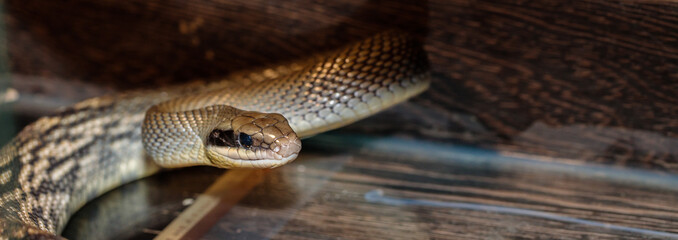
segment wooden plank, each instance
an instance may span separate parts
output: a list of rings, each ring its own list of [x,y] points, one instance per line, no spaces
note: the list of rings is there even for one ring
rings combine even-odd
[[[243,197],[250,192],[251,188],[259,184],[262,180],[265,172],[261,170],[245,169],[238,169],[229,171],[216,180],[206,191],[198,196],[195,201],[167,226],[163,230],[154,240],[200,239],[205,232],[224,214]]]
[[[410,239],[491,238],[562,239],[599,238],[608,239],[631,238],[678,238],[678,209],[674,204],[678,199],[678,192],[674,187],[678,179],[668,178],[663,185],[650,181],[644,182],[617,181],[609,176],[622,174],[631,179],[648,176],[648,172],[603,166],[585,165],[575,166],[557,163],[551,168],[537,168],[523,161],[513,161],[500,155],[478,159],[479,163],[475,165],[467,153],[461,152],[444,156],[427,156],[425,152],[399,152],[392,154],[351,147],[327,148],[307,143],[306,150],[294,164],[269,172],[257,186],[213,225],[202,239],[376,239]],[[167,200],[152,198],[155,205],[139,215],[157,215],[160,209],[181,204],[181,200]],[[148,223],[117,231],[126,232],[137,232],[137,239],[149,238],[154,232],[141,229],[160,229],[164,227]],[[171,188],[177,193],[192,187],[174,184]],[[196,174],[183,174],[181,179],[189,181]],[[110,208],[112,204],[105,195],[102,200],[110,203],[102,205]],[[591,174],[591,169],[595,169],[599,174]],[[124,211],[125,206],[121,204],[119,211]],[[157,181],[155,185],[162,186],[163,182]],[[430,149],[426,146],[413,149]],[[89,209],[94,213],[101,211]]]
[[[650,238],[677,237],[676,222],[678,211],[672,203],[677,200],[678,194],[671,190],[654,189],[650,187],[619,184],[579,176],[559,175],[549,172],[532,172],[528,171],[502,172],[491,167],[477,168],[460,165],[359,155],[354,157],[332,176],[331,180],[293,213],[285,226],[277,231],[273,239],[334,239],[338,238],[361,239],[392,239],[511,238],[635,238],[646,237]],[[239,216],[229,218],[212,230],[206,239],[219,239],[226,236],[235,238],[253,236],[246,234],[270,231],[265,225],[256,224],[269,217],[266,210],[261,210],[255,205],[235,209],[230,213]],[[369,199],[369,194],[377,190],[383,191],[386,197],[449,204],[467,203],[513,209],[524,214],[510,214],[499,212],[495,209],[464,209],[457,207],[442,207],[431,204],[390,204]],[[311,182],[319,175],[325,174],[323,170],[310,168],[302,159],[299,163],[307,166],[303,173],[290,173],[290,179],[298,178]],[[571,222],[527,215],[526,210],[577,220]],[[595,226],[593,221],[606,227]],[[252,216],[251,212],[258,212],[257,216]]]

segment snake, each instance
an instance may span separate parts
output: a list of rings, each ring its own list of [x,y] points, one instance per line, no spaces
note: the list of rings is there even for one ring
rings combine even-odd
[[[350,124],[408,99],[426,90],[431,83],[427,57],[420,41],[408,34],[397,31],[385,31],[339,48],[276,67],[264,68],[240,75],[241,85],[227,84],[233,80],[227,78],[221,81],[125,92],[87,99],[29,124],[0,150],[0,239],[63,239],[59,235],[71,215],[89,201],[121,185],[150,175],[164,169],[201,165],[232,169],[237,168],[276,168],[293,161],[301,151],[301,139]]]

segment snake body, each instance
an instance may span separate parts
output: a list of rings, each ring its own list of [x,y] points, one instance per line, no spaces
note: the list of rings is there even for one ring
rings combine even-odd
[[[340,49],[299,62],[294,69],[285,74],[263,74],[265,79],[238,87],[229,87],[223,84],[189,85],[158,90],[139,91],[88,99],[51,116],[43,117],[25,128],[0,151],[0,239],[43,238],[56,238],[67,222],[68,217],[88,201],[120,185],[157,172],[162,167],[179,167],[193,165],[208,165],[226,168],[248,167],[265,168],[277,167],[294,159],[301,148],[299,138],[306,137],[352,123],[424,91],[429,85],[426,55],[418,44],[406,35],[396,32],[386,32]]]

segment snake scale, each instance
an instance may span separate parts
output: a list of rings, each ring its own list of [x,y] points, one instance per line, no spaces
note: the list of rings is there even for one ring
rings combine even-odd
[[[206,165],[224,168],[273,168],[294,160],[301,148],[300,139],[354,122],[407,99],[425,90],[429,85],[428,63],[423,49],[408,35],[394,31],[388,31],[325,54],[318,55],[291,65],[298,66],[283,74],[267,69],[261,75],[264,79],[238,87],[229,87],[223,84],[195,84],[163,89],[137,91],[89,99],[62,110],[56,114],[42,118],[24,128],[0,153],[0,239],[58,239],[70,215],[90,200],[122,184],[153,174],[163,167],[171,168],[195,165]]]

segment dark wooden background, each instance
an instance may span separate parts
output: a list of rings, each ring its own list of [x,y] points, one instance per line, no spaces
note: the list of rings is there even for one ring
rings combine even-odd
[[[102,88],[120,90],[153,87],[198,79],[215,80],[235,71],[283,62],[342,45],[391,28],[405,29],[423,39],[432,65],[433,84],[430,90],[410,103],[349,128],[353,131],[431,139],[436,141],[471,144],[489,148],[564,158],[576,161],[590,161],[664,171],[678,172],[677,148],[678,114],[678,4],[665,1],[384,1],[379,0],[315,1],[187,1],[127,0],[71,1],[6,0],[5,5],[11,71],[16,82],[31,77],[93,83]],[[47,89],[24,87],[19,91],[39,94]],[[385,118],[399,124],[382,124]]]

